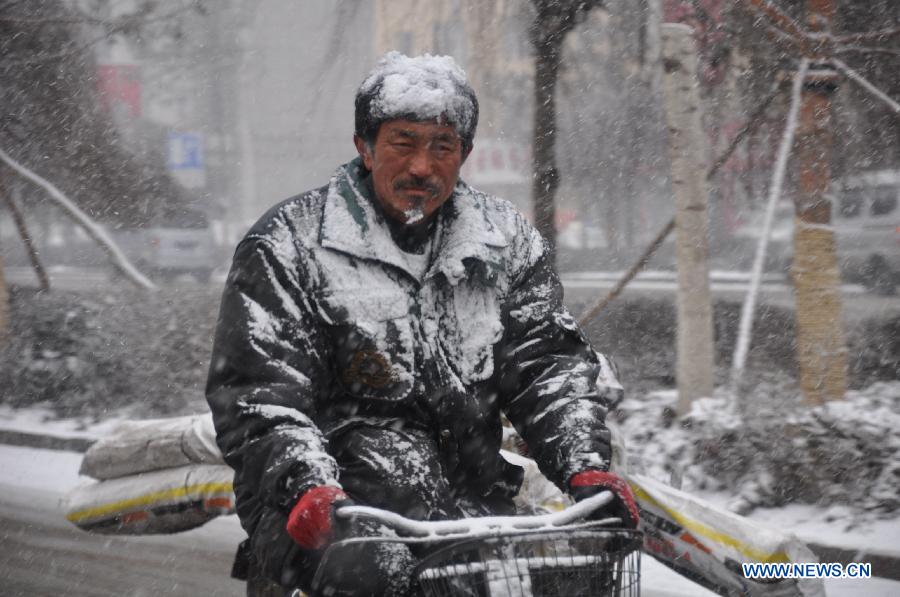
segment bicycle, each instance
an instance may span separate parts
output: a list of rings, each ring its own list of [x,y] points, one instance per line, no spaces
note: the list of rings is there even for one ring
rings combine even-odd
[[[336,542],[325,551],[312,585],[322,586],[322,575],[331,557],[344,548],[375,542],[393,542],[419,546],[425,552],[411,574],[424,596],[433,597],[640,597],[640,550],[642,535],[639,531],[614,527],[619,518],[590,521],[581,520],[612,500],[612,493],[603,492],[559,512],[532,516],[499,516],[443,521],[415,521],[385,510],[362,506],[346,506],[335,511],[339,519],[364,519],[384,525],[397,533],[396,537],[355,537]]]

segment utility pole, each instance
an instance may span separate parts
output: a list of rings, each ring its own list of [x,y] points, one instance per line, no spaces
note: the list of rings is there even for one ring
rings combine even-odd
[[[831,107],[832,98],[837,88],[838,74],[832,67],[829,47],[823,43],[806,43],[804,51],[811,66],[803,84],[795,151],[799,168],[799,182],[795,200],[794,258],[792,268],[795,294],[797,325],[797,355],[801,388],[808,404],[815,405],[844,397],[847,385],[847,354],[842,321],[842,304],[834,236],[831,226],[831,205],[827,195],[831,178],[831,165],[833,141]],[[827,34],[831,32],[835,9],[833,0],[806,0],[807,25],[814,34]]]
[[[677,371],[678,401],[676,409],[681,416],[689,411],[693,400],[711,395],[713,388],[713,335],[708,263],[708,194],[706,161],[707,145],[702,123],[697,70],[697,57],[692,28],[679,24],[664,24],[662,28],[663,74],[663,93],[669,136],[673,188],[676,204],[675,225],[678,287],[677,294]]]

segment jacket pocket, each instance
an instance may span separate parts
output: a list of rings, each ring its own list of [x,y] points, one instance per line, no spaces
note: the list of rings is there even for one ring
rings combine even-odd
[[[409,318],[409,296],[399,292],[380,292],[367,288],[353,288],[330,293],[321,297],[320,304],[330,332],[334,358],[335,376],[347,395],[359,398],[396,401],[408,396],[413,386],[414,359],[413,340]]]

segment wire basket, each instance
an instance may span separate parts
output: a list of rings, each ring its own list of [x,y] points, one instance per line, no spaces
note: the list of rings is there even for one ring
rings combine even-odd
[[[539,531],[508,536],[483,538],[455,543],[431,553],[420,562],[414,573],[424,596],[432,597],[638,597],[640,592],[640,548],[642,537],[640,532],[623,529],[581,529],[562,531]]]

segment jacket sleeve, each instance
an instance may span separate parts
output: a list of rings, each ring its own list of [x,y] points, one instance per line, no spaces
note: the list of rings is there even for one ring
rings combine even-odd
[[[289,241],[275,245],[267,239],[249,236],[238,246],[224,290],[216,332],[206,393],[213,414],[218,443],[228,464],[235,469],[235,489],[240,517],[255,516],[263,505],[287,513],[302,492],[315,485],[338,485],[338,465],[325,449],[325,439],[316,424],[317,393],[328,391],[327,350],[295,246]]]
[[[500,394],[506,414],[525,441],[543,474],[565,491],[571,476],[586,469],[608,470],[611,456],[610,435],[605,420],[608,409],[621,399],[623,392],[612,363],[604,356],[595,351],[563,303],[563,288],[549,258],[549,252],[535,231],[531,231],[535,238],[523,271],[514,279],[507,302],[506,327],[500,358]]]

